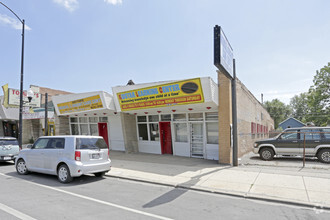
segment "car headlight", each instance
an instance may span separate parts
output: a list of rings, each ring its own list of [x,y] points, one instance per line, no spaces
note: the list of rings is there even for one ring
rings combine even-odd
[[[254,147],[257,148],[258,146],[258,144],[256,143],[254,143]]]

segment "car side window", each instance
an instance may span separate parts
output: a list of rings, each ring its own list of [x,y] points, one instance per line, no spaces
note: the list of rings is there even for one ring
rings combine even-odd
[[[329,140],[330,140],[330,129],[322,129],[323,137],[324,139]]]
[[[32,149],[45,149],[48,144],[49,140],[50,139],[44,138],[37,140],[37,142],[33,145]]]
[[[46,148],[49,149],[64,149],[64,140],[65,142],[64,138],[51,138]]]
[[[318,129],[311,129],[309,130],[304,130],[301,132],[300,139],[303,140],[320,140],[321,138],[320,130]]]
[[[285,140],[296,140],[298,139],[298,135],[297,130],[290,130],[290,131],[283,133],[280,137],[280,139]]]

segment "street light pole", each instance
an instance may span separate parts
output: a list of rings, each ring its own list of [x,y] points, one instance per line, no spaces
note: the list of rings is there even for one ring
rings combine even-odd
[[[25,21],[23,18],[22,25],[22,41],[21,58],[21,72],[20,89],[20,98],[19,115],[19,148],[22,149],[22,134],[23,120],[22,116],[23,106],[23,76],[24,58],[24,33],[25,25]]]
[[[22,117],[23,105],[23,80],[24,54],[24,34],[25,26],[25,22],[24,18],[23,20],[18,17],[14,11],[13,11],[7,6],[4,3],[0,2],[0,4],[1,4],[8,9],[11,13],[15,15],[15,16],[22,24],[22,40],[21,59],[21,68],[20,87],[20,97],[19,116],[19,137],[18,135],[19,148],[22,149],[22,133],[23,121]]]

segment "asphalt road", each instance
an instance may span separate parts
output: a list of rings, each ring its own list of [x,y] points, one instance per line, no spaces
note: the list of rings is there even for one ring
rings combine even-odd
[[[256,201],[233,197],[187,190],[153,184],[144,183],[113,178],[109,177],[97,178],[91,175],[77,178],[71,184],[62,184],[58,182],[56,177],[47,175],[33,173],[23,176],[17,174],[13,163],[0,163],[0,219],[80,219],[199,219],[268,219],[330,219],[330,211]]]

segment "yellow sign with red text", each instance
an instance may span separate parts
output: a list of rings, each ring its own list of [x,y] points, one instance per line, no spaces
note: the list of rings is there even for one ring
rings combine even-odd
[[[193,79],[180,81],[149,87],[117,93],[117,97],[119,101],[120,107],[122,111],[126,111],[142,109],[151,108],[164,107],[178,105],[182,105],[198,103],[203,103],[204,101],[203,93],[201,85],[200,78]]]
[[[60,103],[57,105],[60,112],[60,114],[71,113],[84,111],[97,109],[99,108],[103,108],[102,99],[101,101],[100,95],[95,95],[97,96],[93,96],[84,98],[77,100],[72,101],[63,103]]]

